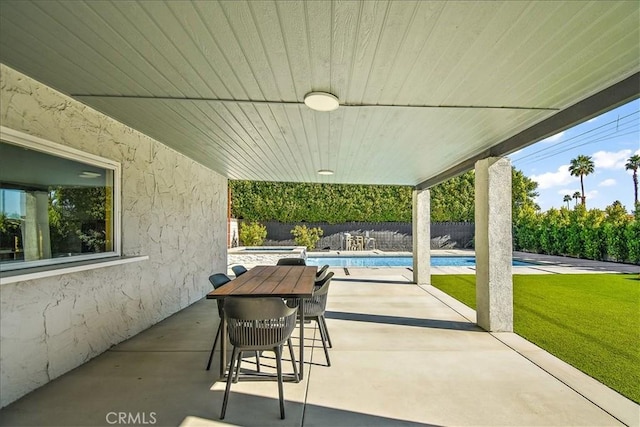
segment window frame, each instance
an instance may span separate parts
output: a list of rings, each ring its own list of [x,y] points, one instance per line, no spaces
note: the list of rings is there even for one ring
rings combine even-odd
[[[121,256],[121,163],[60,144],[0,125],[0,140],[6,143],[30,149],[49,155],[83,163],[109,170],[113,175],[113,186],[112,203],[113,207],[112,222],[112,251],[97,253],[92,253],[61,258],[52,258],[8,264],[0,264],[0,272],[18,271],[38,267],[55,267],[63,264],[84,261],[97,260]]]

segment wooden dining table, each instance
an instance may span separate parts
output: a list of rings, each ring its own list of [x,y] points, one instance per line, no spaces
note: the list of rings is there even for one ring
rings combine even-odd
[[[304,372],[304,314],[302,307],[301,299],[312,297],[317,270],[316,266],[257,266],[222,286],[206,294],[206,299],[217,299],[229,297],[277,297],[298,300],[299,314],[300,318],[299,371],[299,378],[303,380]],[[226,321],[224,315],[221,320],[224,339],[221,339],[220,373],[221,379],[225,376],[227,361]]]

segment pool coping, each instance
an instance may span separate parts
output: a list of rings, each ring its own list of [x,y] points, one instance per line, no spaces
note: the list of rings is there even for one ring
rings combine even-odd
[[[377,250],[361,251],[346,251],[339,250],[335,251],[308,252],[306,257],[319,259],[326,258],[399,258],[411,258],[414,253],[406,251],[391,251],[389,252]],[[431,258],[475,258],[475,251],[471,250],[431,250]],[[336,265],[332,268],[407,268],[411,269],[412,265],[343,265]],[[514,255],[513,261],[523,262],[529,265],[512,265],[512,267],[522,267],[533,268],[548,264],[530,260],[526,260]],[[444,267],[454,267],[471,269],[475,272],[475,263],[472,265],[431,265],[431,268]]]
[[[240,246],[227,249],[228,255],[264,255],[268,254],[279,255],[287,254],[300,256],[306,254],[306,247],[302,246]]]
[[[538,263],[534,266],[512,266],[512,274],[517,275],[552,274],[616,274],[625,273],[640,274],[640,265],[624,264],[620,263],[588,260],[568,257],[537,254],[515,251],[513,253],[514,259]],[[246,252],[238,254],[230,249],[228,259],[228,271],[232,276],[231,265],[241,264],[248,268],[258,265],[276,264],[276,257],[290,256],[293,252],[285,252],[281,254],[273,254],[273,251],[261,255],[254,252]],[[343,255],[354,256],[412,256],[412,252],[404,251],[383,251],[379,250],[359,251],[320,251],[306,252],[305,257],[315,257]],[[475,267],[463,266],[431,266],[430,275],[457,274],[476,274]],[[434,256],[475,256],[475,251],[467,249],[432,249],[430,253]],[[349,269],[366,269],[373,270],[390,269],[390,271],[402,269],[412,274],[412,267],[358,267],[345,267]],[[271,259],[262,258],[269,255],[274,255]]]
[[[640,274],[640,265],[627,264],[604,261],[599,261],[560,256],[539,254],[517,251],[513,251],[513,259],[537,264],[532,266],[512,266],[512,274],[524,275],[537,274],[610,274],[623,273]],[[307,253],[307,257],[316,257],[336,255],[361,256],[413,256],[412,252],[404,251],[386,251],[374,250],[372,251],[316,251]],[[430,266],[430,274],[475,274],[475,267],[463,266]],[[431,256],[475,256],[475,251],[467,249],[431,249]],[[355,266],[346,268],[379,269],[383,268],[396,269],[413,269],[409,267],[367,267]]]

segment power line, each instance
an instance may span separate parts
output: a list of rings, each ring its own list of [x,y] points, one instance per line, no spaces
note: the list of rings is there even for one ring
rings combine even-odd
[[[598,126],[555,144],[549,146],[528,154],[520,158],[512,160],[514,163],[523,164],[528,164],[551,157],[576,148],[602,141],[637,133],[640,125],[636,116],[640,113],[640,109],[629,114]],[[607,127],[615,124],[615,128],[611,129]],[[636,129],[635,131],[627,132],[631,129]]]

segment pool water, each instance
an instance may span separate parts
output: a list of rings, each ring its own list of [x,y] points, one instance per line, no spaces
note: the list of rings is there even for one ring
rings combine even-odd
[[[327,264],[333,267],[413,267],[413,257],[403,256],[351,256],[337,257],[307,257],[307,265],[314,266],[319,266]],[[431,266],[452,266],[475,267],[475,257],[469,256],[433,256],[431,259]],[[517,260],[513,260],[512,266],[533,266],[534,264]]]

